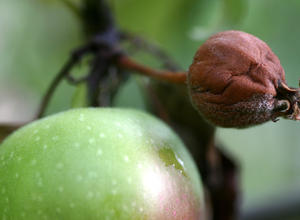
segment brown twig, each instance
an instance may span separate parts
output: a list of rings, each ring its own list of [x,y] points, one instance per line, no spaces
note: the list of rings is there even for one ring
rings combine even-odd
[[[116,64],[121,68],[137,72],[137,73],[145,75],[152,78],[171,83],[185,84],[186,80],[186,72],[175,72],[163,70],[156,70],[139,63],[128,57],[128,56],[123,55],[118,57]],[[70,81],[72,81],[72,77],[69,75],[70,71],[86,53],[89,52],[89,46],[88,46],[81,49],[74,53],[61,70],[52,81],[43,98],[36,117],[37,119],[43,116],[53,94],[55,90],[61,81],[65,78]],[[87,76],[79,80],[81,81],[87,79]]]
[[[156,79],[167,82],[180,84],[184,84],[186,83],[187,73],[185,72],[175,72],[163,70],[156,70],[139,63],[135,61],[127,56],[120,56],[117,60],[117,64],[122,68],[133,71],[140,74]]]
[[[70,59],[65,65],[60,72],[56,76],[51,83],[44,96],[40,105],[38,112],[36,116],[37,119],[41,118],[44,114],[49,102],[50,102],[51,97],[52,97],[55,90],[59,84],[63,79],[69,72],[69,70],[73,67],[76,62],[74,59]]]

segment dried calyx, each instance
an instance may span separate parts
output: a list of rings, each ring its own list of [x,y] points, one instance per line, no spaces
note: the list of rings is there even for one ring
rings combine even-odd
[[[276,121],[278,117],[283,117],[294,120],[300,120],[300,89],[289,88],[286,84],[284,71],[277,56],[273,53],[266,43],[254,36],[240,31],[226,31],[215,34],[211,37],[199,48],[189,69],[187,82],[192,102],[196,109],[209,121],[216,125],[224,127],[247,127],[265,122],[271,120]]]
[[[277,117],[282,116],[288,119],[295,120],[300,120],[300,89],[293,88],[289,88],[286,84],[279,82],[278,83],[277,95],[275,98],[279,100],[279,110],[278,115]],[[299,81],[299,85],[300,87],[300,83]],[[276,114],[275,117],[276,118]]]

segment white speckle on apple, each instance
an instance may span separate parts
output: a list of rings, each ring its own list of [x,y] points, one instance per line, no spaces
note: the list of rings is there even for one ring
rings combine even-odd
[[[91,144],[95,143],[95,139],[94,138],[90,138],[89,140],[89,144]]]
[[[129,162],[129,158],[126,154],[124,157],[124,161],[127,162]]]
[[[32,201],[42,202],[43,201],[43,197],[40,195],[32,195]]]
[[[80,146],[80,144],[76,142],[75,144],[74,142],[74,147],[77,148],[81,147]]]
[[[44,151],[45,150],[49,147],[45,144],[44,146],[43,146]]]
[[[12,159],[14,155],[14,152],[11,152],[10,155],[10,159]]]
[[[84,118],[84,114],[80,114],[79,119],[79,121],[83,122],[85,119]]]
[[[59,136],[55,136],[53,137],[52,138],[53,141],[58,141],[59,140]]]
[[[34,166],[35,166],[37,162],[34,158],[31,162],[31,165]]]
[[[19,173],[16,173],[15,176],[17,178],[19,178]]]
[[[117,183],[117,182],[114,178],[112,181],[112,185],[116,185]]]
[[[102,150],[100,149],[97,150],[97,155],[100,156],[103,154]]]
[[[73,209],[75,206],[76,205],[72,202],[70,202],[69,207]]]
[[[61,213],[61,208],[57,207],[56,210],[57,213]]]
[[[141,169],[142,168],[142,164],[140,163],[138,163],[138,168]]]
[[[180,165],[184,168],[185,167],[184,162],[176,153],[175,156]]]
[[[42,187],[43,185],[42,179],[39,179],[37,183],[38,188],[39,187]]]
[[[97,178],[97,173],[93,171],[89,171],[88,173],[88,177],[91,178]]]
[[[59,186],[58,190],[59,192],[63,192],[64,190],[65,189],[61,186]]]
[[[83,179],[84,178],[80,175],[76,175],[78,176],[76,178],[77,182],[81,182]]]
[[[87,130],[91,130],[91,127],[89,126],[87,126]]]
[[[46,125],[45,128],[45,129],[49,129],[50,127],[50,125]]]
[[[87,199],[92,199],[94,197],[94,193],[92,192],[88,192],[87,195]]]
[[[116,122],[115,125],[119,127],[121,127],[121,123],[120,122]]]
[[[129,177],[128,176],[127,181],[130,185],[132,183],[132,179],[133,178]]]
[[[118,136],[121,140],[123,137],[123,135],[122,134],[118,134]]]
[[[131,201],[131,206],[134,207],[136,206],[136,202],[134,200],[132,203]]]
[[[57,162],[56,168],[58,169],[62,169],[64,166],[64,164],[60,162],[58,164]]]
[[[18,162],[22,160],[22,157],[20,155],[17,159]]]
[[[140,212],[143,212],[143,208],[141,206],[139,209]]]
[[[117,190],[115,189],[114,189],[111,191],[113,195],[116,195],[117,194]]]
[[[104,133],[101,133],[99,134],[100,138],[104,138],[105,137]]]
[[[33,133],[36,134],[38,133],[38,130],[36,128]]]

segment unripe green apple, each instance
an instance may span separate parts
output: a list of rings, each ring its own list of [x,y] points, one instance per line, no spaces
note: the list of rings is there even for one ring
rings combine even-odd
[[[191,157],[178,137],[163,123],[154,117],[140,111],[105,108],[98,109],[90,108],[68,111],[36,121],[20,129],[6,139],[0,147],[0,219],[5,220],[55,220],[59,219],[70,220],[114,220],[204,220],[204,204],[200,178]]]

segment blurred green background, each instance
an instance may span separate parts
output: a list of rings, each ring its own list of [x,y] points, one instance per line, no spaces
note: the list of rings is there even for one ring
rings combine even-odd
[[[187,69],[197,48],[211,34],[221,30],[234,29],[242,30],[253,34],[266,41],[280,59],[285,70],[288,84],[293,87],[298,87],[299,73],[300,30],[299,26],[300,16],[300,0],[294,0],[148,0],[117,0],[109,2],[117,18],[118,25],[123,29],[137,34],[165,49],[180,65],[183,69]],[[15,121],[24,121],[30,119],[36,110],[42,95],[50,81],[67,59],[70,51],[83,43],[80,24],[71,11],[62,4],[60,0],[28,0],[24,1],[16,0],[0,0],[0,121],[10,122]],[[242,169],[243,203],[244,210],[270,203],[279,202],[282,196],[292,195],[300,197],[300,124],[292,121],[282,120],[276,123],[267,123],[263,125],[243,130],[231,129],[218,129],[218,141],[223,144],[225,149],[234,155],[241,165]],[[122,89],[115,105],[143,108],[143,101],[133,77]],[[71,101],[74,88],[64,83],[56,92],[47,113],[51,113],[70,108]]]

